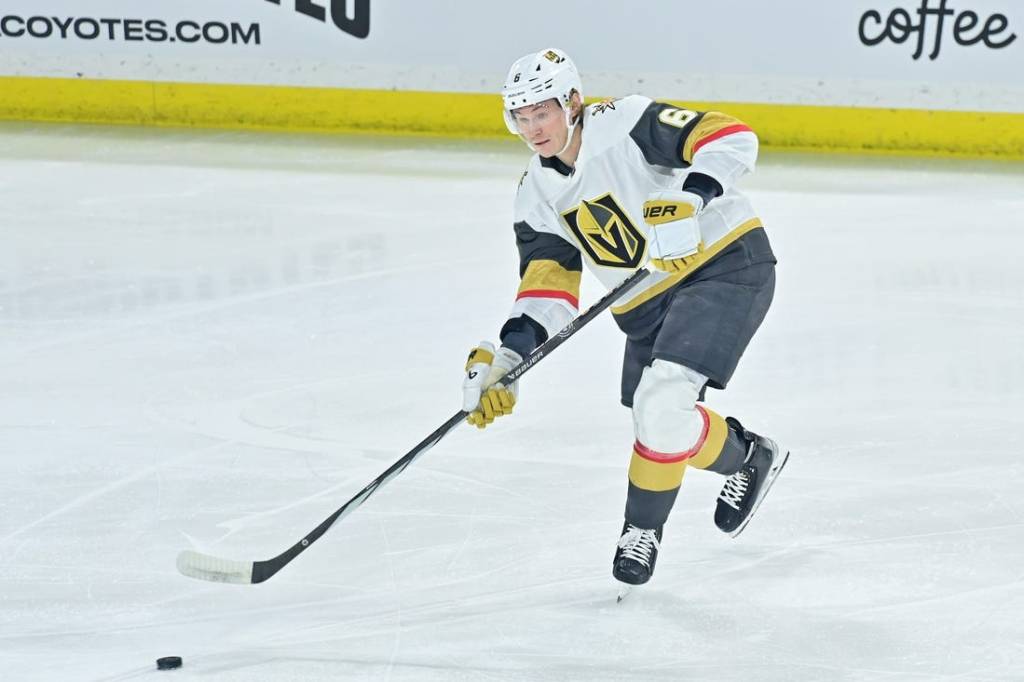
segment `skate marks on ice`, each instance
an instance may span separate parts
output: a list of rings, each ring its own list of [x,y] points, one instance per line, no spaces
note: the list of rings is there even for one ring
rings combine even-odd
[[[243,609],[219,614],[214,622],[169,624],[168,633],[199,627],[203,632],[230,626],[232,632],[216,646],[208,646],[188,657],[192,671],[216,675],[218,679],[274,680],[284,669],[315,671],[314,679],[326,678],[350,671],[353,676],[390,672],[392,679],[440,680],[455,679],[619,679],[635,668],[612,646],[614,639],[600,634],[616,616],[605,611],[604,578],[585,576],[494,589],[478,588],[479,582],[471,575],[448,583],[395,593],[392,589],[373,590],[335,598],[323,598],[271,609]],[[588,659],[581,672],[576,664],[580,655]],[[329,593],[334,585],[319,585],[319,591]],[[387,582],[388,568],[376,573]],[[546,624],[538,631],[538,618]],[[672,679],[657,674],[653,679]],[[593,637],[602,641],[594,647]]]
[[[181,134],[130,132],[131,144],[109,129],[95,165],[67,126],[41,157],[29,147],[48,135],[34,125],[33,140],[9,134],[21,152],[0,186],[0,209],[12,240],[0,257],[0,316],[10,323],[2,340],[5,476],[30,471],[32,486],[8,485],[0,574],[2,674],[18,680],[60,679],[72,660],[84,680],[128,675],[165,653],[185,656],[184,675],[251,682],[282,679],[499,680],[707,679],[738,680],[1012,679],[1021,665],[1023,508],[1017,493],[1020,388],[1022,197],[1020,173],[881,160],[859,165],[766,160],[746,185],[763,214],[780,259],[777,301],[721,405],[731,413],[756,415],[798,455],[742,537],[732,541],[714,529],[709,512],[721,481],[695,475],[684,484],[654,581],[618,604],[610,573],[612,518],[621,512],[630,418],[616,403],[618,335],[609,318],[573,342],[573,349],[526,385],[521,414],[482,436],[458,433],[270,585],[247,591],[184,581],[172,569],[182,530],[228,557],[258,556],[303,533],[335,496],[355,491],[430,429],[425,407],[398,388],[457,398],[458,353],[503,320],[507,281],[516,271],[514,247],[434,270],[484,233],[503,240],[511,220],[509,185],[521,173],[522,151],[392,147],[278,139],[269,153],[260,136],[187,136],[188,158],[178,158]],[[362,376],[379,358],[411,359],[409,342],[433,370]],[[393,202],[396,177],[411,207],[378,216],[359,207]],[[413,261],[382,269],[380,259],[409,242]],[[986,231],[963,257],[963,224]],[[960,206],[947,201],[967,186],[974,200]],[[273,164],[275,173],[251,172],[253,158]],[[446,303],[464,296],[475,318]]]

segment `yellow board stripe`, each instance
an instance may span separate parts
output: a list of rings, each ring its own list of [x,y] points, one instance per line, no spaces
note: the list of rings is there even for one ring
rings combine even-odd
[[[694,255],[686,258],[685,269],[679,271],[658,282],[645,290],[626,303],[619,306],[614,306],[610,309],[615,315],[627,312],[650,300],[681,282],[699,267],[707,262],[744,234],[762,226],[760,219],[752,218],[734,229],[713,245]]]
[[[361,90],[295,87],[73,79],[0,77],[0,119],[127,124],[316,132],[429,135],[433,136],[511,138],[502,122],[500,98],[496,96],[433,92]]]
[[[483,94],[248,85],[203,84],[81,79],[0,77],[0,119],[186,126],[220,128],[497,138],[515,141],[504,126],[500,112],[500,98],[495,94]],[[757,133],[764,147],[778,149],[810,149],[821,151],[1024,159],[1024,113],[1001,113],[822,106],[671,101],[675,106],[705,111],[724,111],[747,123]]]
[[[530,262],[524,274],[519,288],[519,292],[534,290],[557,290],[567,292],[578,299],[582,272],[568,270],[553,260],[539,259]]]
[[[728,432],[728,426],[724,419],[717,413],[699,404],[696,408],[705,413],[708,419],[708,433],[699,451],[694,457],[687,461],[688,465],[701,469],[705,469],[712,465],[719,457],[724,447]]]
[[[685,470],[687,460],[667,463],[657,462],[642,457],[634,450],[630,463],[628,476],[631,483],[639,488],[650,491],[660,492],[674,489],[680,486]]]

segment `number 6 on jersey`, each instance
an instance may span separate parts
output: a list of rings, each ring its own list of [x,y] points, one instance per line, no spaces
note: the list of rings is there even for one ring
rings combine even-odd
[[[683,128],[691,121],[698,116],[698,113],[690,110],[673,108],[665,108],[658,116],[658,120],[662,123],[676,127]]]

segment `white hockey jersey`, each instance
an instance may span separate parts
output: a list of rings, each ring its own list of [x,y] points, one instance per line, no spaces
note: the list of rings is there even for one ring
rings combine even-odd
[[[587,106],[582,117],[582,145],[574,168],[569,167],[556,158],[532,157],[518,188],[514,211],[521,280],[518,295],[501,337],[517,328],[516,322],[526,316],[534,327],[539,324],[548,336],[558,332],[578,311],[579,284],[583,262],[608,289],[646,263],[648,226],[643,220],[643,204],[653,191],[686,188],[703,195],[708,205],[698,217],[704,248],[688,258],[685,270],[673,273],[657,272],[618,301],[612,309],[620,326],[626,329],[632,312],[665,293],[742,236],[762,226],[748,200],[733,187],[738,178],[754,169],[758,145],[756,135],[739,120],[717,112],[693,112],[636,95]]]

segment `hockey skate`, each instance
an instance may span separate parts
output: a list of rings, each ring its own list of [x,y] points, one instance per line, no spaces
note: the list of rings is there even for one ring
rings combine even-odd
[[[652,576],[660,547],[662,528],[650,529],[641,529],[626,522],[617,545],[613,561],[613,575],[618,581],[631,585],[645,584]]]
[[[760,505],[788,459],[789,451],[782,453],[774,441],[746,430],[738,421],[730,417],[726,421],[749,445],[748,453],[740,470],[728,477],[718,498],[714,517],[716,526],[722,531],[735,538],[743,531]]]

